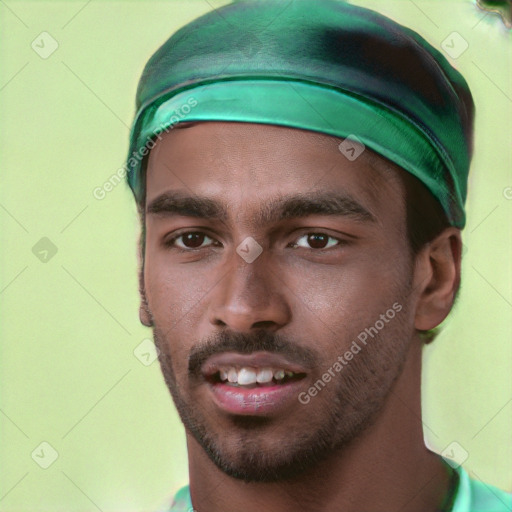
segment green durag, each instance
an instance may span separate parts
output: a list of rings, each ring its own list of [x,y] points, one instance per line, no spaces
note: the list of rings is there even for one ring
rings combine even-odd
[[[169,130],[178,123],[201,121],[226,121],[271,124],[324,133],[342,138],[353,138],[416,176],[431,192],[441,204],[451,225],[461,228],[465,225],[464,205],[467,192],[467,180],[472,152],[474,109],[471,93],[463,77],[444,56],[415,32],[371,10],[351,5],[341,0],[240,0],[202,16],[180,29],[161,46],[148,61],[139,83],[136,99],[136,113],[131,132],[127,169],[128,182],[138,202],[144,199],[145,167],[148,153],[161,133]]]

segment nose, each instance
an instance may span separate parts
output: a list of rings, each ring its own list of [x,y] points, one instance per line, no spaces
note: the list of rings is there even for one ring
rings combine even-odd
[[[264,253],[251,263],[245,261],[236,252],[222,270],[224,276],[214,290],[209,310],[209,322],[217,327],[226,327],[234,331],[249,331],[263,328],[275,331],[281,328],[289,322],[291,317],[291,310],[285,296],[286,287],[275,269],[271,268],[270,260]]]

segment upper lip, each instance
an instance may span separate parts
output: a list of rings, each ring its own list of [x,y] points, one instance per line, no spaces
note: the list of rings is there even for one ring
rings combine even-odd
[[[212,376],[222,368],[231,367],[243,368],[241,367],[274,368],[281,369],[298,374],[302,374],[306,373],[306,369],[299,364],[292,361],[280,354],[265,352],[256,352],[249,354],[243,354],[235,352],[224,352],[210,357],[201,367],[201,372],[203,376],[207,378]]]

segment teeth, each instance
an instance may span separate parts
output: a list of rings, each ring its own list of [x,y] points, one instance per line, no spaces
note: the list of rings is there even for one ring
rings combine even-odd
[[[281,369],[274,371],[274,378],[277,380],[282,380],[285,376],[285,371]]]
[[[277,381],[281,381],[286,377],[293,377],[295,373],[281,369],[263,368],[259,369],[252,367],[243,367],[239,369],[232,367],[219,369],[219,377],[221,382],[228,382],[232,384],[237,384],[243,386],[252,385],[257,383],[262,384],[270,384],[274,378]]]
[[[257,382],[260,383],[268,383],[272,381],[273,377],[273,372],[271,368],[263,368],[258,371],[257,376]]]
[[[253,368],[241,368],[239,372],[238,373],[238,384],[241,385],[248,385],[255,384],[257,380],[257,374],[255,369]]]

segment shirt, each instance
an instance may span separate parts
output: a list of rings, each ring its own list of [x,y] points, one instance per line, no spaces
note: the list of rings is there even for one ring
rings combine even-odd
[[[455,496],[453,505],[450,512],[512,512],[512,494],[504,491],[494,486],[470,478],[467,472],[460,466],[456,468],[459,478],[459,482]],[[185,486],[178,491],[170,508],[165,508],[160,512],[195,512],[191,502],[189,486]]]

